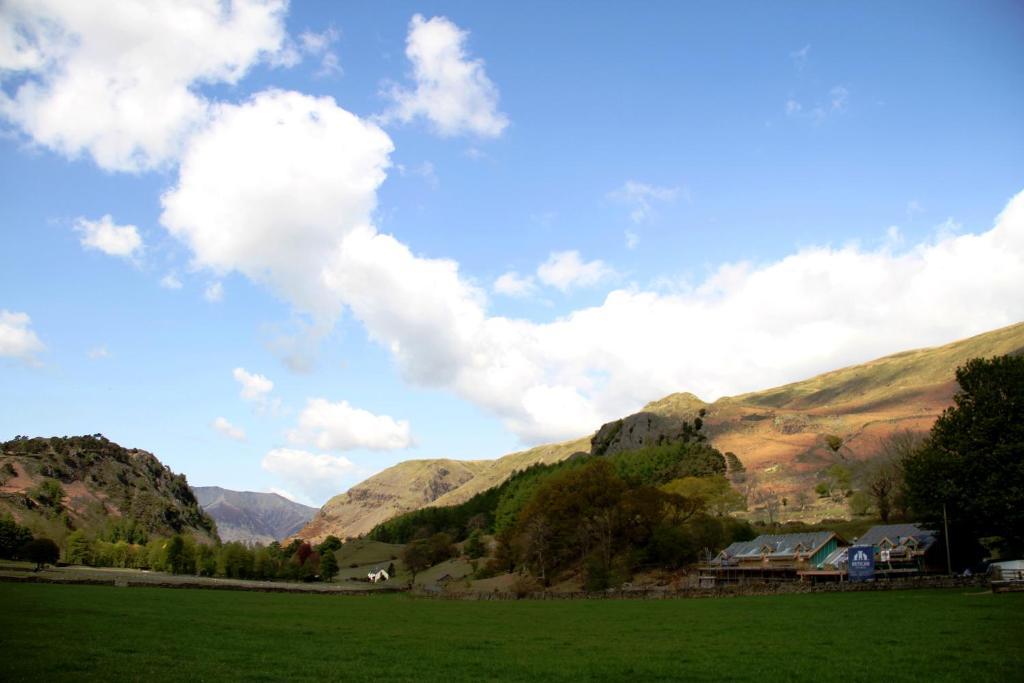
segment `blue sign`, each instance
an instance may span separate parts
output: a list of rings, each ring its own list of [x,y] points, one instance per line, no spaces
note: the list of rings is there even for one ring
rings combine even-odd
[[[851,546],[848,551],[848,575],[850,581],[863,581],[873,579],[875,565],[874,546]]]

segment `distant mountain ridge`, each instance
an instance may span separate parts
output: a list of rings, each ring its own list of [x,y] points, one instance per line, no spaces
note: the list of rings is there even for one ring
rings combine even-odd
[[[192,487],[199,504],[216,522],[220,537],[225,542],[236,541],[267,544],[285,539],[302,529],[317,512],[317,508],[310,507],[290,500],[276,493],[235,491],[215,486]]]
[[[591,435],[561,443],[544,445],[489,461],[425,460],[403,462],[385,470],[331,499],[296,536],[318,541],[331,534],[344,538],[364,534],[391,517],[420,507],[458,504],[503,481],[515,471],[536,463],[557,462],[593,446],[608,454],[644,445],[678,429],[679,425],[705,410],[704,432],[717,449],[736,453],[757,481],[781,494],[806,490],[815,473],[836,457],[825,444],[825,435],[839,436],[843,442],[840,457],[863,461],[878,454],[886,437],[898,431],[927,432],[938,415],[951,404],[956,388],[955,369],[971,358],[1024,354],[1024,323],[1019,323],[939,347],[906,351],[778,387],[708,402],[688,393],[676,393],[647,404],[641,412],[604,425],[596,433],[599,443],[591,444]]]
[[[0,444],[0,514],[7,513],[37,534],[59,542],[72,531],[81,531],[89,536],[104,534],[135,542],[145,537],[188,533],[208,542],[216,539],[216,524],[200,507],[184,475],[174,473],[149,452],[125,448],[97,434],[89,436],[38,438],[19,437]]]

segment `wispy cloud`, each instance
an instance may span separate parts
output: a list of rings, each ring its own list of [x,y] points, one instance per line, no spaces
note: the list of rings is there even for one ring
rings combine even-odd
[[[222,284],[220,281],[216,281],[209,284],[204,291],[203,295],[206,301],[213,303],[218,303],[222,301],[224,297],[224,289]]]
[[[233,440],[240,441],[244,441],[247,439],[245,431],[241,428],[234,425],[223,417],[218,417],[210,424],[214,429],[223,435]]]
[[[798,71],[802,71],[806,66],[811,48],[812,45],[808,44],[797,50],[790,52],[790,57],[794,65]]]
[[[689,200],[689,194],[684,188],[660,186],[644,183],[633,180],[627,180],[621,187],[609,193],[608,198],[631,207],[630,216],[631,221],[636,224],[648,221],[654,214],[654,203],[659,202],[674,202],[680,195]]]

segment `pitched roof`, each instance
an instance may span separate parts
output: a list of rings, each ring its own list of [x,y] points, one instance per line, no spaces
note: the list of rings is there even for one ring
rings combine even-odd
[[[923,529],[914,524],[892,524],[888,525],[878,525],[871,528],[856,541],[856,545],[878,545],[886,538],[896,546],[902,545],[911,539],[917,542],[921,549],[927,549],[937,540],[935,532]]]
[[[750,541],[738,542],[732,544],[722,551],[716,559],[720,562],[729,559],[745,559],[759,558],[766,554],[771,558],[782,558],[795,556],[798,552],[811,553],[826,543],[834,536],[834,532],[824,531],[820,532],[777,535],[762,535]]]

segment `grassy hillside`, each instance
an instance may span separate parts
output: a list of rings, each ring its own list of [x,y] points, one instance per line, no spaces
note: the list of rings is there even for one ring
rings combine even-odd
[[[35,533],[60,542],[71,531],[80,530],[91,536],[99,534],[134,540],[150,535],[168,535],[184,531],[206,539],[216,539],[216,524],[200,508],[184,475],[175,474],[150,453],[137,449],[126,449],[100,435],[57,438],[18,438],[0,444],[0,514],[8,513]]]
[[[1,680],[189,680],[504,681],[821,681],[824,671],[839,668],[845,681],[877,681],[881,670],[889,681],[1017,681],[1024,662],[1023,594],[994,595],[975,591],[898,591],[767,596],[693,600],[473,601],[416,600],[403,595],[337,597],[179,589],[0,584]],[[71,630],[76,636],[54,638]]]
[[[1024,353],[1024,322],[940,347],[903,352],[780,387],[722,399],[710,404],[689,393],[676,393],[646,405],[642,413],[625,419],[631,430],[621,449],[646,444],[643,425],[652,423],[643,414],[689,421],[703,407],[706,411],[704,431],[717,449],[736,453],[748,468],[747,487],[771,490],[790,499],[812,488],[819,473],[833,461],[859,462],[876,456],[886,438],[899,431],[927,432],[938,415],[953,401],[955,369],[970,358]],[[445,460],[402,462],[332,499],[299,535],[319,541],[330,533],[342,537],[364,534],[379,523],[404,512],[426,506],[457,505],[506,480],[512,473],[537,463],[553,463],[590,448],[590,435],[575,440],[540,446],[491,461],[464,461]],[[788,505],[781,519],[807,521],[849,516],[846,504],[823,499],[802,506]],[[836,435],[844,441],[837,456],[826,447],[825,436]],[[432,488],[422,485],[433,480],[441,484]],[[661,420],[657,430],[672,425]]]
[[[200,505],[216,522],[220,537],[224,542],[237,541],[268,544],[275,541],[280,541],[296,533],[316,514],[317,509],[294,502],[274,493],[235,491],[214,487],[194,487],[193,491]]]

